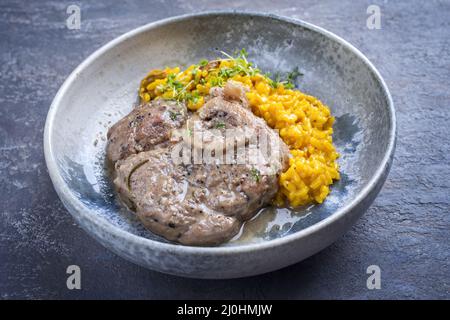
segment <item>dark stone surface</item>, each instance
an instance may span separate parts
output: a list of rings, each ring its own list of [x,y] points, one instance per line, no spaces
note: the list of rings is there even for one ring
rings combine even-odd
[[[261,1],[253,6],[247,1],[99,1],[73,2],[81,6],[82,30],[68,30],[65,25],[67,1],[31,1],[1,0],[0,6],[0,297],[5,298],[316,298],[355,298],[360,299],[399,298],[450,298],[450,125],[450,1],[437,1]],[[323,27],[345,38],[369,57],[384,77],[392,93],[398,115],[398,146],[392,171],[380,195],[362,219],[340,240],[322,252],[296,265],[265,275],[240,280],[208,281],[178,278],[153,272],[131,264],[103,248],[76,226],[54,192],[44,161],[42,139],[46,113],[57,90],[69,73],[96,48],[119,35],[140,25],[173,15],[205,10],[230,8],[266,11],[302,19]],[[72,264],[80,265],[82,272],[82,290],[69,291],[66,287],[66,267]],[[382,290],[367,290],[366,285],[366,268],[373,264],[380,265],[382,272]],[[366,8],[373,3],[381,6],[382,30],[369,30],[366,26]]]

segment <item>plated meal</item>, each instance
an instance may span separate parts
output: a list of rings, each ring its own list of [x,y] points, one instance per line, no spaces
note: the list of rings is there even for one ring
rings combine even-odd
[[[346,232],[368,208],[379,192],[388,174],[395,150],[396,130],[395,110],[388,88],[377,70],[363,54],[346,41],[326,30],[303,21],[261,13],[233,12],[210,12],[170,18],[142,26],[115,39],[92,54],[71,73],[54,98],[47,117],[44,139],[46,164],[55,189],[68,211],[82,228],[102,245],[124,258],[144,267],[166,273],[193,278],[222,279],[246,277],[276,270],[298,262],[324,249]],[[232,51],[245,47],[250,54]]]
[[[249,61],[245,49],[232,55],[224,53],[222,57],[212,60],[203,60],[183,70],[179,67],[151,70],[141,82],[139,90],[140,103],[127,115],[112,126],[108,131],[107,160],[113,169],[112,178],[118,194],[125,204],[132,209],[147,229],[171,241],[195,246],[216,245],[228,241],[238,234],[244,222],[251,219],[265,206],[284,206],[292,208],[324,202],[334,181],[339,179],[338,155],[332,140],[334,118],[328,107],[315,98],[295,88],[295,79],[301,75],[296,65],[289,74],[265,74]]]

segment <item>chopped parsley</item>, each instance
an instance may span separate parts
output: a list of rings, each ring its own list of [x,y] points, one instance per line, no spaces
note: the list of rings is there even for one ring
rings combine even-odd
[[[295,87],[295,84],[294,84],[299,76],[303,76],[303,73],[300,72],[298,66],[296,66],[293,70],[292,72],[288,73],[287,78],[287,82],[285,86],[286,88],[291,89]]]
[[[172,121],[175,121],[179,115],[181,115],[179,112],[169,111],[170,117]]]
[[[219,70],[218,75],[219,77],[224,78],[229,78],[235,75],[235,70],[234,70],[231,68],[223,68]]]
[[[251,176],[255,179],[256,182],[259,182],[261,177],[261,175],[259,170],[255,168],[252,168],[250,172]]]
[[[281,81],[281,77],[279,73],[277,73],[275,74],[275,78],[273,81],[269,76],[268,79],[269,77],[269,82],[270,86],[271,86],[276,89],[280,84],[284,83],[285,82]]]
[[[199,100],[200,96],[200,94],[196,91],[192,91],[194,92],[186,93],[184,97],[185,99],[193,104],[197,104]]]
[[[207,65],[209,62],[207,59],[202,59],[201,61],[200,59],[199,65],[203,67]]]
[[[169,74],[167,78],[167,86],[175,91],[182,89],[184,87],[183,84],[176,80],[176,75],[174,74]]]
[[[214,127],[217,129],[224,129],[226,126],[227,125],[223,122],[220,122],[216,123]]]
[[[172,100],[189,102],[189,105],[197,108],[202,96],[204,96],[207,89],[216,86],[223,87],[228,80],[236,76],[247,77],[251,77],[258,75],[265,77],[269,85],[273,88],[278,88],[281,84],[287,89],[291,89],[295,88],[295,82],[302,74],[297,67],[283,76],[279,72],[271,76],[270,72],[264,74],[255,66],[247,60],[248,52],[244,49],[235,51],[233,55],[221,51],[223,58],[210,61],[206,59],[200,60],[198,64],[193,66],[189,79],[190,80],[186,80],[188,75],[183,72],[164,74],[167,79],[156,86],[156,93],[153,93],[154,96],[163,96],[167,99]],[[147,93],[145,88],[141,89],[141,97]],[[172,114],[171,119],[176,119],[177,114]],[[213,61],[212,68],[207,67]],[[221,64],[222,61],[227,63]],[[200,85],[204,87],[198,87]]]
[[[234,62],[234,66],[228,69],[223,76],[227,75],[233,76],[237,74],[244,76],[253,76],[261,72],[259,69],[254,67],[252,63],[247,61],[247,57],[248,53],[245,49],[241,49],[235,57],[232,56],[222,51],[221,52],[225,57]]]
[[[211,86],[211,87],[218,86],[223,86],[224,82],[224,79],[220,77],[215,77],[210,80]]]
[[[298,77],[304,75],[299,71],[298,67],[295,67],[292,71],[286,74],[286,79],[281,81],[281,77],[279,73],[276,73],[275,78],[276,79],[270,79],[270,74],[266,74],[265,76],[269,79],[269,83],[273,88],[277,88],[280,84],[283,84],[285,88],[290,89],[296,88],[295,87],[295,83]]]

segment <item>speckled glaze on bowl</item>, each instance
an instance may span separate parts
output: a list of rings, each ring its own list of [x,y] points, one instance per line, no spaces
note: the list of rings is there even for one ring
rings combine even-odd
[[[126,259],[153,270],[182,276],[200,278],[231,278],[255,275],[278,269],[300,261],[328,246],[347,230],[374,200],[385,180],[392,161],[395,145],[395,114],[391,97],[385,84],[378,72],[363,54],[342,39],[323,29],[301,21],[265,14],[230,12],[209,12],[204,14],[180,16],[149,24],[127,33],[102,47],[88,58],[69,76],[55,97],[48,114],[44,139],[47,167],[56,190],[67,209],[84,229],[102,244]],[[103,164],[106,132],[109,126],[130,111],[136,99],[139,82],[150,69],[171,65],[186,65],[197,62],[202,58],[216,58],[219,50],[230,52],[244,47],[251,53],[249,58],[266,72],[289,71],[297,65],[304,74],[296,83],[302,91],[318,97],[329,106],[336,117],[334,140],[339,152],[342,179],[333,186],[331,194],[324,203],[299,212],[284,210],[261,219],[260,228],[251,235],[218,247],[190,247],[170,243],[142,228],[133,215],[117,203]]]

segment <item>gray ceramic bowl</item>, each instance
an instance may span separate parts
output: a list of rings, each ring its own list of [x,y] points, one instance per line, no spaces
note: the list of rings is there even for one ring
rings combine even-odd
[[[98,50],[88,58],[69,76],[55,97],[48,114],[44,136],[46,162],[55,188],[65,206],[79,224],[101,244],[134,263],[162,272],[195,278],[232,278],[260,274],[287,266],[306,258],[328,246],[347,230],[368,207],[377,195],[388,174],[395,146],[395,115],[392,101],[386,85],[377,71],[364,55],[348,43],[329,32],[305,22],[270,15],[232,12],[212,12],[167,19],[138,28],[112,41]],[[166,66],[185,65],[198,62],[202,58],[214,58],[218,56],[217,50],[231,52],[246,47],[251,58],[264,72],[289,71],[297,65],[304,74],[296,83],[302,91],[318,97],[330,107],[336,118],[334,139],[341,156],[340,161],[342,179],[333,186],[331,194],[324,203],[296,212],[281,210],[275,214],[269,209],[253,221],[239,239],[218,247],[190,247],[169,243],[142,228],[133,215],[118,204],[103,166],[107,128],[130,110],[136,100],[138,84],[150,69]]]

